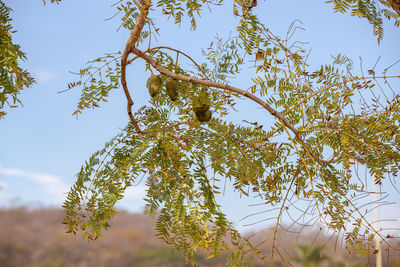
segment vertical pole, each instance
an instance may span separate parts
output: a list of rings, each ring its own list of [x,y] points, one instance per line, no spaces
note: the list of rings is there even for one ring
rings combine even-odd
[[[374,189],[374,222],[375,220],[374,226],[376,231],[379,232],[380,230],[379,218],[378,201],[378,187],[375,182],[376,181],[373,181]],[[381,244],[381,240],[380,236],[376,235],[375,236],[375,250],[378,252],[374,255],[376,255],[376,267],[382,267],[382,257]]]

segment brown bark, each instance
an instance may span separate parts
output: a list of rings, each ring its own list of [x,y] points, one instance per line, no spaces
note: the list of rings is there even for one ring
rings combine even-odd
[[[400,0],[388,0],[388,1],[392,7],[395,12],[400,16]]]
[[[133,116],[132,110],[133,102],[128,89],[126,81],[126,73],[127,59],[132,50],[135,46],[143,27],[150,7],[150,2],[149,4],[143,3],[140,13],[133,30],[131,32],[121,59],[121,82],[125,95],[127,99],[127,110],[131,123],[135,126],[136,132],[140,134],[141,130],[137,122]]]

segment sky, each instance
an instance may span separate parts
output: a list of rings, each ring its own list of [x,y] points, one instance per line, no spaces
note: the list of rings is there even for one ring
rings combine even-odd
[[[117,0],[64,0],[60,5],[52,4],[43,5],[41,0],[3,1],[13,9],[14,41],[21,45],[28,58],[23,65],[35,78],[38,83],[23,91],[20,98],[24,107],[8,110],[8,114],[0,123],[0,206],[27,205],[34,207],[61,205],[83,162],[115,135],[127,124],[126,103],[122,90],[112,90],[109,101],[99,108],[85,111],[78,119],[72,115],[80,95],[79,87],[59,95],[75,77],[71,72],[78,71],[87,61],[111,52],[122,51],[129,36],[127,30],[121,29],[117,31],[120,19],[104,20],[114,15],[115,9],[111,6]],[[291,22],[297,19],[302,21],[303,31],[298,31],[296,37],[300,40],[309,42],[307,46],[313,49],[308,63],[316,68],[331,61],[331,56],[340,53],[350,56],[358,64],[361,56],[365,69],[371,69],[381,55],[377,70],[381,71],[400,58],[400,29],[394,27],[392,22],[385,22],[385,38],[378,44],[367,21],[346,15],[334,14],[331,6],[323,1],[264,0],[254,9],[263,23],[277,35],[284,36]],[[227,37],[234,32],[237,20],[232,13],[232,5],[229,0],[225,5],[203,13],[197,30],[193,32],[188,24],[176,25],[158,12],[152,14],[160,28],[158,44],[179,48],[201,62],[201,49],[207,47],[216,35]],[[128,81],[135,104],[134,109],[148,102],[149,98],[144,86],[147,75],[144,71],[143,63],[138,62],[128,69]],[[239,220],[250,213],[259,211],[259,207],[248,207],[255,201],[242,199],[228,192],[222,201],[223,209],[240,226]],[[259,109],[254,109],[250,102],[240,102],[239,111],[231,115],[236,122],[250,117],[266,125],[272,118]],[[120,202],[119,207],[132,211],[142,211],[145,186],[139,185],[128,191],[125,199]],[[237,87],[246,88],[251,84],[251,78],[243,76],[232,81]],[[393,190],[392,200],[400,202],[400,195]],[[392,71],[398,75],[400,71],[398,67]],[[394,209],[400,210],[399,204]]]

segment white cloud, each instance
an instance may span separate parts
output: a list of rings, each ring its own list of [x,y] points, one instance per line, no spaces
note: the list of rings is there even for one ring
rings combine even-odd
[[[35,77],[39,84],[40,83],[47,83],[52,80],[53,80],[59,77],[58,73],[47,70],[41,69],[33,72]]]
[[[8,176],[15,176],[21,178],[25,178],[40,184],[41,186],[49,195],[54,196],[54,200],[61,203],[64,199],[64,194],[68,191],[68,187],[62,182],[60,178],[54,175],[43,173],[39,173],[24,171],[19,169],[9,168],[5,168],[0,166],[0,174]],[[4,182],[1,183],[5,184]]]

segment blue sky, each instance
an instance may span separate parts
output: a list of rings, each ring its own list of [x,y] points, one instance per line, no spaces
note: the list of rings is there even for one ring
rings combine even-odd
[[[103,21],[113,15],[115,11],[111,6],[117,0],[64,0],[60,5],[48,4],[44,7],[41,0],[4,1],[14,10],[12,14],[14,28],[18,31],[14,36],[15,42],[22,44],[22,50],[27,53],[28,60],[24,65],[37,80],[36,84],[20,94],[24,107],[10,110],[5,119],[0,122],[0,206],[20,204],[39,205],[60,205],[67,190],[74,183],[75,175],[84,161],[127,124],[126,103],[121,90],[112,91],[109,101],[97,109],[84,112],[78,119],[71,115],[81,94],[78,88],[62,94],[56,92],[66,89],[66,84],[76,78],[68,71],[77,71],[88,61],[109,52],[115,52],[123,49],[129,34],[125,29],[117,30],[120,20]],[[385,37],[379,46],[367,21],[345,15],[333,14],[331,6],[321,1],[304,1],[292,0],[278,1],[266,0],[259,3],[256,12],[267,26],[278,35],[285,35],[290,23],[296,19],[302,20],[305,31],[298,31],[298,40],[307,41],[312,49],[309,62],[314,67],[331,62],[331,55],[342,53],[354,59],[356,72],[362,56],[365,70],[372,67],[380,55],[381,59],[377,67],[380,71],[400,58],[400,29],[394,27],[391,22],[385,23]],[[152,14],[161,30],[158,43],[180,49],[192,55],[201,62],[201,49],[208,47],[216,33],[225,38],[234,32],[237,19],[233,17],[231,2],[211,12],[205,10],[194,33],[187,24],[175,25],[158,12]],[[149,97],[144,85],[148,74],[144,72],[143,63],[138,63],[128,69],[128,81],[136,108],[148,102]],[[223,208],[235,221],[260,209],[248,207],[249,201],[238,198],[229,193],[223,200]],[[231,115],[238,121],[251,117],[265,124],[272,119],[269,115],[253,107],[249,102],[243,101],[238,112]],[[134,211],[142,210],[143,185],[130,190],[126,198],[119,206]],[[237,87],[246,88],[252,83],[246,75],[232,81]],[[400,194],[394,193],[394,200],[400,201]],[[400,73],[398,67],[393,72]]]

